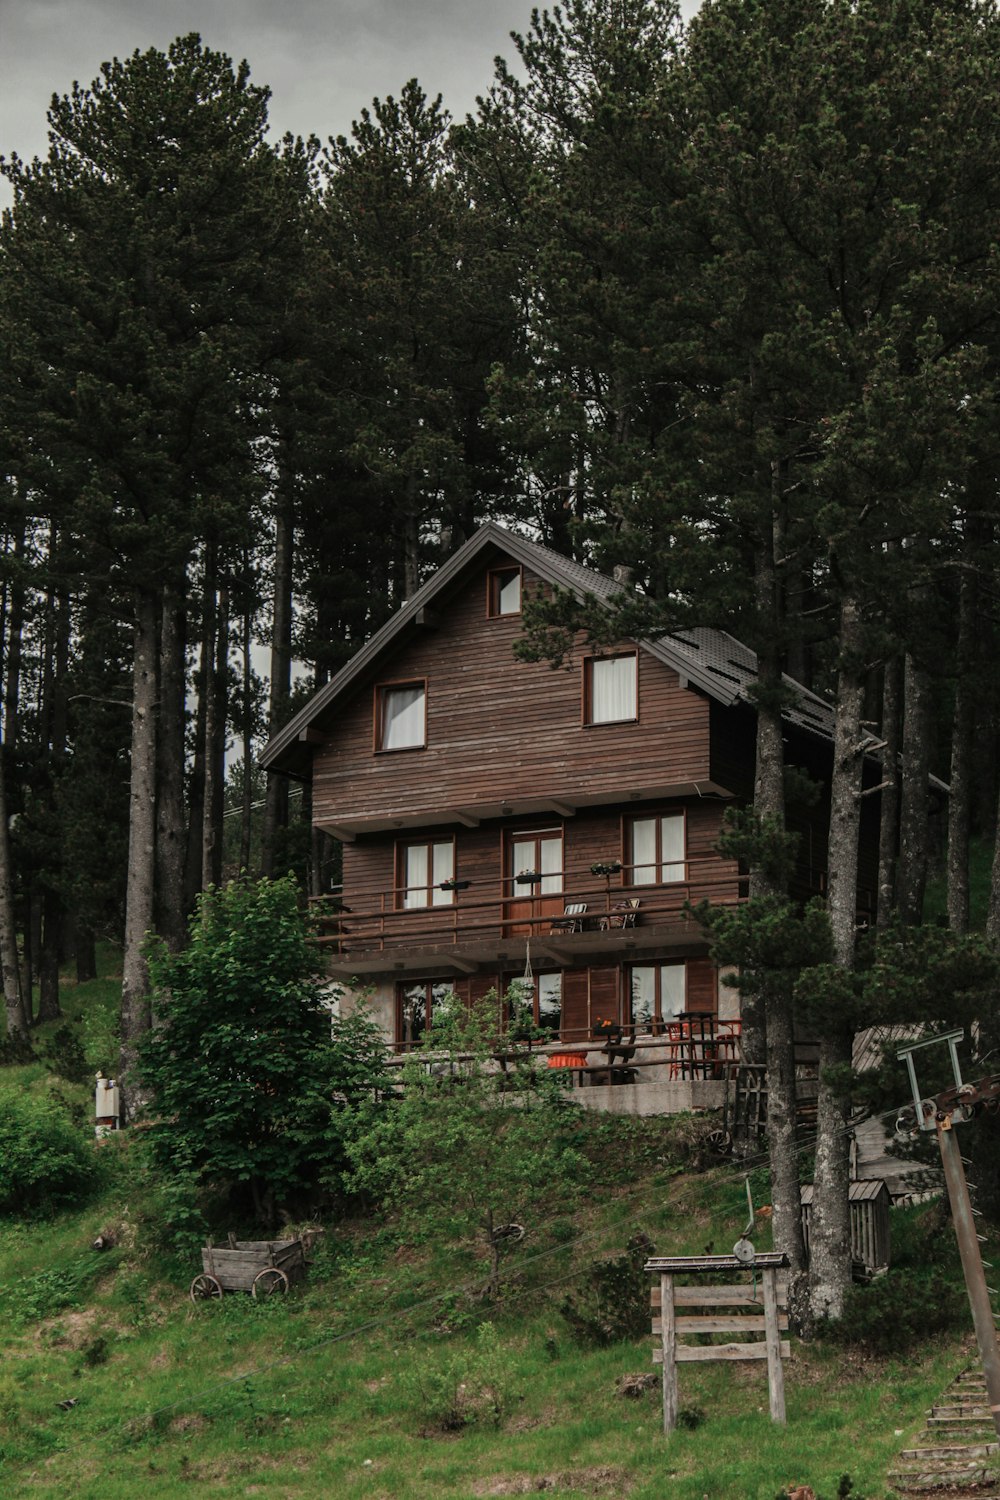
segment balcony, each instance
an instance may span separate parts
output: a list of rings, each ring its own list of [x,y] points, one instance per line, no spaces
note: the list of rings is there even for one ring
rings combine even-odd
[[[639,962],[700,941],[701,935],[686,907],[706,899],[715,904],[735,905],[746,897],[746,881],[734,863],[711,853],[684,862],[681,879],[661,884],[621,885],[621,874],[596,876],[589,867],[564,869],[561,892],[551,890],[555,877],[527,881],[525,874],[489,881],[456,880],[450,890],[435,889],[448,904],[405,908],[405,890],[351,888],[347,903],[339,893],[313,900],[311,907],[331,975],[344,979],[393,972],[398,976],[420,972],[467,974],[523,965],[528,943],[533,961],[562,968],[621,961]],[[628,897],[639,903],[631,915],[615,908]],[[572,921],[563,917],[567,906],[581,906],[585,909]]]

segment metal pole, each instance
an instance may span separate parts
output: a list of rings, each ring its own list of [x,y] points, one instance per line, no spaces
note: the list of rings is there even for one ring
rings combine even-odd
[[[972,1208],[958,1144],[949,1119],[937,1125],[937,1136],[969,1301],[986,1382],[987,1396],[995,1429],[1000,1438],[1000,1352],[974,1221]]]

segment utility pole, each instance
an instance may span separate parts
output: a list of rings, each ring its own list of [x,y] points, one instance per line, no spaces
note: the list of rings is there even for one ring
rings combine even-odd
[[[897,1052],[897,1058],[906,1062],[913,1099],[914,1118],[911,1126],[907,1109],[897,1122],[898,1135],[935,1131],[937,1137],[965,1281],[995,1430],[1000,1438],[1000,1352],[967,1182],[954,1127],[968,1121],[982,1104],[995,1105],[1000,1096],[1000,1078],[987,1077],[974,1084],[963,1084],[955,1045],[965,1034],[959,1029],[904,1048]],[[922,1098],[918,1086],[913,1054],[933,1045],[948,1044],[955,1085],[933,1098]]]

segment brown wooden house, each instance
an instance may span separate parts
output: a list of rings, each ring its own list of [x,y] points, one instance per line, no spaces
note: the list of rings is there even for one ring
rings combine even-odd
[[[715,848],[726,804],[752,793],[755,724],[747,692],[756,672],[753,654],[725,632],[702,628],[598,651],[580,642],[560,668],[515,659],[522,599],[531,592],[555,587],[607,598],[619,585],[493,523],[480,529],[266,748],[267,768],[312,781],[313,822],[343,843],[343,888],[328,901],[324,941],[333,977],[369,992],[394,1046],[404,1049],[418,1040],[445,991],[476,997],[523,976],[529,952],[536,1020],[563,1044],[584,1043],[609,1019],[655,1037],[688,1013],[737,1021],[738,997],[720,981],[688,902],[737,903],[746,896],[746,879]],[[787,716],[788,759],[822,781],[828,774],[832,717],[829,706],[803,688]],[[800,895],[824,890],[826,808],[824,797],[801,815]]]

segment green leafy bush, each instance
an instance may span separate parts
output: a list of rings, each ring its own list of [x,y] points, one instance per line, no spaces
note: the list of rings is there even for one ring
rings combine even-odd
[[[513,1367],[500,1342],[493,1324],[486,1321],[479,1327],[474,1348],[461,1350],[443,1362],[433,1359],[417,1364],[411,1377],[413,1390],[426,1430],[459,1431],[468,1426],[502,1426],[518,1397],[513,1384]]]
[[[636,1340],[648,1335],[650,1327],[649,1278],[643,1269],[645,1262],[655,1251],[652,1243],[645,1234],[640,1233],[630,1238],[625,1255],[593,1262],[583,1289],[566,1297],[559,1308],[578,1341],[583,1343],[604,1346],[627,1340]]]
[[[397,1215],[397,1224],[413,1241],[468,1241],[489,1269],[483,1293],[492,1298],[499,1295],[502,1269],[523,1241],[562,1209],[572,1207],[584,1184],[587,1165],[577,1147],[576,1107],[569,1102],[553,1070],[540,1067],[528,1050],[512,1058],[509,1046],[506,1075],[496,1066],[497,996],[492,991],[470,1008],[456,1001],[435,1007],[434,1028],[425,1036],[423,1051],[409,1060],[403,1070],[404,1092],[350,1144],[357,1186],[371,1193]]]
[[[955,1329],[968,1319],[968,1306],[963,1289],[949,1276],[939,1270],[932,1270],[921,1276],[914,1274],[912,1268],[892,1269],[869,1285],[852,1287],[847,1294],[842,1318],[822,1331],[835,1342],[861,1346],[871,1353],[881,1355],[902,1353],[937,1333]]]
[[[0,1089],[0,1213],[14,1215],[48,1213],[85,1200],[100,1177],[93,1139],[75,1126],[59,1103],[52,1098],[6,1087]]]
[[[143,1077],[154,1093],[156,1117],[148,1136],[159,1170],[188,1184],[220,1184],[231,1190],[248,1189],[257,1222],[273,1225],[280,1207],[314,1207],[318,1198],[340,1189],[345,1151],[358,1103],[378,1097],[383,1084],[383,1044],[376,1025],[362,1012],[343,1018],[333,1017],[292,879],[235,882],[204,893],[192,920],[189,946],[176,956],[158,945],[149,959],[160,1025],[148,1036],[142,1059]]]

